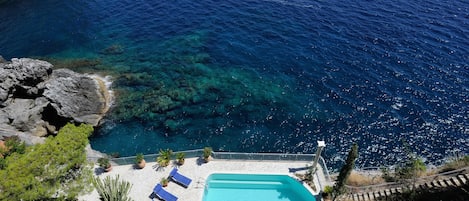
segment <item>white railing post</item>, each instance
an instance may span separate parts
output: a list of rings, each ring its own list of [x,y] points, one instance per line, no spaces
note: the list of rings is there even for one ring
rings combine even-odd
[[[311,168],[311,173],[312,175],[310,176],[314,177],[314,175],[316,172],[318,168],[317,169],[318,161],[319,159],[322,151],[325,146],[326,146],[324,141],[317,141],[318,145],[318,146],[313,163],[312,170]]]

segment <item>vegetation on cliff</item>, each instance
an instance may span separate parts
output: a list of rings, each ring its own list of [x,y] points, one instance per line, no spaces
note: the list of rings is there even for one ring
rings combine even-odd
[[[355,142],[352,147],[348,154],[347,160],[346,161],[344,165],[341,169],[338,176],[337,180],[333,188],[333,199],[335,200],[336,197],[344,193],[345,193],[346,189],[345,188],[345,184],[349,176],[355,165],[355,161],[358,156],[358,146]]]
[[[15,152],[5,158],[5,167],[0,170],[0,200],[47,200],[52,199],[67,200],[76,198],[78,194],[84,190],[89,190],[90,180],[92,176],[92,172],[90,167],[86,165],[86,158],[85,147],[88,143],[88,137],[93,131],[93,126],[84,124],[77,126],[70,124],[66,124],[58,133],[56,137],[51,137],[47,138],[44,144],[38,144],[27,147],[23,154]]]

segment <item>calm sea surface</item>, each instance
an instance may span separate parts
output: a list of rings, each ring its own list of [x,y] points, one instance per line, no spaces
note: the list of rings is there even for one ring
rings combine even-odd
[[[413,152],[425,158],[428,163],[437,163],[446,157],[469,152],[469,1],[366,1],[242,0],[208,1],[86,0],[63,1],[57,0],[13,0],[0,5],[0,55],[8,59],[15,57],[34,57],[50,61],[57,67],[66,67],[77,71],[112,76],[115,98],[113,107],[102,125],[91,139],[92,147],[100,151],[128,156],[139,152],[154,153],[161,149],[185,150],[211,146],[216,150],[248,152],[267,152],[314,153],[317,140],[325,140],[327,144],[324,155],[330,164],[340,164],[353,143],[357,142],[360,147],[359,166],[373,166],[391,164],[403,158],[407,152]]]

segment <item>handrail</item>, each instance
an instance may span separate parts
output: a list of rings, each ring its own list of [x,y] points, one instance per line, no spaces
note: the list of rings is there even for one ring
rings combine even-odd
[[[222,159],[231,160],[246,160],[269,161],[312,161],[315,155],[316,154],[302,154],[280,153],[253,153],[231,152],[212,152],[213,158],[219,160],[224,160]],[[111,162],[117,165],[127,165],[135,163],[135,156],[127,156],[129,157],[111,158]],[[203,149],[193,149],[195,150],[178,151],[173,153],[185,153],[186,158],[198,157],[202,156]],[[329,172],[326,164],[324,159],[320,155],[320,161],[319,163],[327,180],[330,182],[331,180]],[[144,159],[147,161],[153,161],[157,158],[159,154],[147,154],[149,155],[144,155]],[[100,157],[88,157],[88,161],[96,162]]]
[[[129,156],[127,157],[111,158],[110,161],[118,165],[125,165],[134,164],[135,162],[136,156]],[[174,154],[181,153],[185,153],[185,156],[186,158],[197,157],[201,156],[203,152],[203,149],[196,149],[192,150],[180,151],[173,152]],[[145,161],[155,161],[159,154],[148,154],[143,156]],[[96,162],[99,157],[88,157],[88,161],[89,160],[93,162]]]
[[[321,163],[319,164],[323,165],[322,167],[323,171],[327,174],[325,175],[327,180],[327,181],[331,182],[332,181],[330,176],[329,171],[327,167],[326,163],[323,157],[321,156],[319,156],[319,157],[321,161]]]
[[[391,188],[395,186],[402,186],[402,182],[386,182],[384,183],[365,186],[355,186],[345,185],[350,191],[354,193],[372,190],[372,189],[383,188]],[[432,181],[439,177],[444,176],[449,176],[460,173],[465,171],[469,171],[469,167],[465,167],[459,169],[441,173],[427,176],[423,177],[416,178],[413,180],[411,179],[403,180],[404,182],[408,182],[423,183],[428,181]]]
[[[276,161],[312,161],[316,154],[302,154],[280,153],[253,153],[231,152],[213,152],[215,159],[219,159],[250,160],[267,161],[271,160]],[[330,183],[331,179],[327,166],[323,157],[319,156],[320,160],[319,164],[321,165],[321,168],[326,179]]]

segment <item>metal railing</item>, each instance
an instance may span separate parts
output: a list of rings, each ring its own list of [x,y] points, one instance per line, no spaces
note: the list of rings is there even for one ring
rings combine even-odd
[[[265,161],[312,161],[314,157],[314,154],[294,154],[272,153],[250,153],[230,152],[213,152],[212,156],[216,159],[235,160],[244,160]]]
[[[229,160],[241,160],[264,161],[297,161],[312,162],[316,154],[298,154],[276,153],[251,153],[229,152],[213,152],[214,159]],[[320,165],[324,175],[327,181],[331,181],[330,175],[326,164],[324,159],[320,155],[320,159],[318,163]]]
[[[469,171],[469,167],[459,169],[428,176],[416,178],[414,179],[404,180],[400,182],[388,182],[384,183],[365,186],[358,186],[360,187],[346,185],[348,192],[352,194],[357,193],[370,192],[377,191],[385,189],[401,188],[405,187],[405,184],[421,184],[430,182],[444,178],[452,177],[456,176],[461,173]]]
[[[130,157],[126,157],[112,158],[110,160],[111,162],[116,164],[117,165],[124,165],[135,164],[136,162],[136,156],[128,156]],[[182,153],[184,153],[186,158],[190,158],[199,157],[203,154],[203,149],[196,149],[194,150],[190,150],[173,152],[173,154]],[[150,162],[156,161],[156,158],[160,155],[158,154],[149,154],[143,156],[145,161]],[[88,161],[96,162],[98,158],[99,157],[88,157]]]
[[[297,161],[312,162],[316,154],[298,154],[276,153],[251,153],[229,152],[212,152],[212,157],[216,160],[241,160],[264,161]],[[136,160],[136,156],[131,156],[127,157],[111,158],[111,162],[117,165],[124,165],[135,164]],[[190,158],[201,157],[203,154],[203,149],[197,149],[193,150],[173,152],[174,154],[181,153],[185,153],[185,158]],[[331,181],[328,169],[324,159],[320,156],[319,164],[327,181]],[[147,154],[149,155],[144,155],[144,159],[148,162],[151,161],[155,161],[159,154]],[[98,159],[98,157],[88,157],[88,160],[95,163]]]

